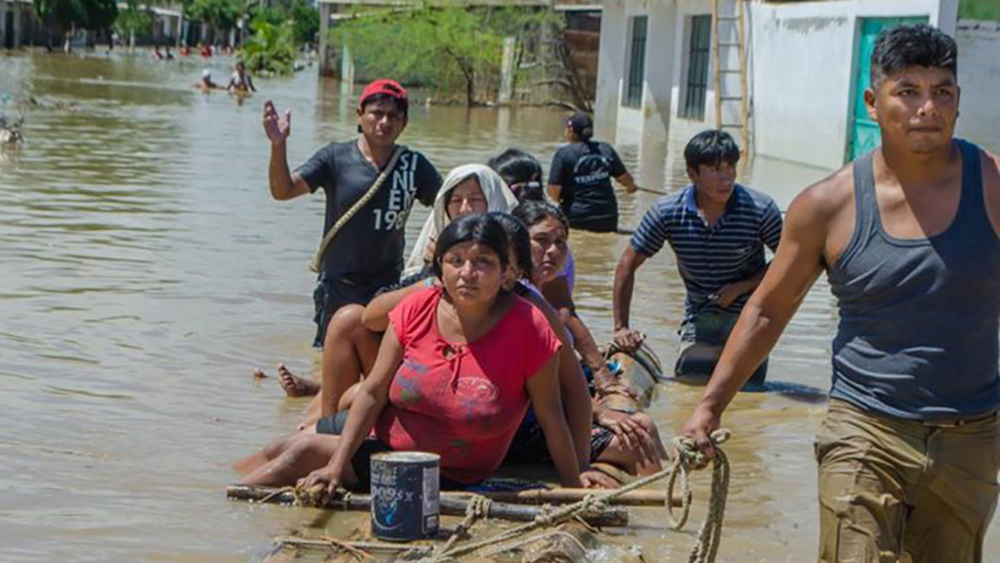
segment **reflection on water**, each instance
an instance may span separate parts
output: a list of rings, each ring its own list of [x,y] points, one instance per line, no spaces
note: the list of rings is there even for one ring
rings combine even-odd
[[[283,399],[274,378],[258,384],[249,375],[252,368],[287,361],[300,371],[317,368],[312,341],[309,261],[322,232],[322,196],[282,204],[270,200],[266,183],[268,147],[260,128],[260,109],[266,94],[294,114],[288,154],[299,163],[324,143],[355,136],[352,88],[305,72],[291,79],[258,80],[262,94],[239,102],[224,94],[195,92],[188,87],[200,76],[202,61],[147,62],[143,57],[0,56],[0,111],[22,111],[26,146],[0,158],[0,298],[0,408],[5,413],[0,438],[0,561],[240,561],[263,558],[271,538],[308,526],[327,526],[330,534],[344,533],[364,522],[364,517],[227,503],[221,489],[234,478],[229,463],[294,425],[303,403]],[[811,292],[771,358],[770,379],[787,383],[782,392],[738,396],[725,422],[736,434],[728,446],[734,473],[721,560],[806,562],[816,555],[815,469],[810,443],[824,408],[808,390],[827,387],[829,340],[836,323],[833,301],[823,281]],[[560,112],[540,109],[497,110],[414,106],[404,142],[424,152],[442,170],[471,161],[482,162],[510,145],[529,150],[547,163],[561,141]],[[664,251],[639,271],[634,319],[668,366],[675,359],[684,292],[670,251]],[[610,278],[627,241],[624,237],[573,233],[580,311],[601,341],[610,338]],[[670,192],[687,183],[678,146],[619,147],[640,186]],[[666,533],[662,511],[638,511],[635,533],[651,560],[683,560],[693,536]],[[827,173],[758,158],[753,181],[784,205],[804,186]],[[668,383],[651,410],[666,437],[679,426],[698,398],[699,388]],[[633,226],[657,196],[643,193],[620,198],[624,225]],[[427,211],[420,208],[407,226],[412,240]],[[1000,540],[994,523],[986,553],[998,553]],[[704,501],[708,475],[696,478],[698,501]],[[212,61],[215,73],[225,76],[228,59]]]

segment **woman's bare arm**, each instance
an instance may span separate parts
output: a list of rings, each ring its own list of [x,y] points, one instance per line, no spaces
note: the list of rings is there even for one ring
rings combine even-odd
[[[362,324],[367,330],[380,333],[386,331],[389,324],[389,313],[402,301],[408,296],[421,289],[427,287],[426,280],[395,290],[386,292],[372,299],[365,308],[362,315]],[[433,281],[433,278],[426,278]]]
[[[555,309],[544,299],[540,299],[535,295],[530,293],[523,296],[543,314],[562,344],[559,355],[558,378],[561,398],[565,412],[565,416],[572,436],[574,448],[581,471],[589,469],[590,453],[590,436],[592,428],[592,403],[585,376],[572,348],[567,331],[563,326]]]
[[[393,330],[390,326],[382,340],[377,359],[371,373],[362,383],[352,403],[344,429],[341,434],[339,447],[326,467],[316,470],[307,477],[305,483],[306,487],[325,482],[330,493],[341,483],[345,469],[365,438],[370,432],[380,414],[387,404],[390,385],[394,376],[402,361],[403,350]]]
[[[563,412],[556,373],[558,369],[559,359],[558,354],[554,354],[541,370],[527,381],[526,387],[540,425],[544,432],[548,448],[563,487],[581,487],[580,468],[573,447],[572,437]]]

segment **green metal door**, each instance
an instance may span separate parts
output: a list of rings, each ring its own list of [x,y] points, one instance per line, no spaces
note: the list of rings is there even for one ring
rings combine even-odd
[[[864,92],[870,85],[870,60],[878,34],[886,28],[901,24],[927,23],[929,19],[925,16],[919,17],[861,18],[859,43],[857,52],[855,86],[853,94],[852,136],[850,149],[848,153],[851,160],[870,151],[880,144],[880,132],[877,123],[871,120],[868,115],[864,99]]]

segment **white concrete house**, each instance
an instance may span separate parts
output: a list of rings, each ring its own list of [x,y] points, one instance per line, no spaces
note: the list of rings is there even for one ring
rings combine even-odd
[[[29,32],[28,29],[34,16],[34,9],[30,0],[0,0],[0,49],[7,48],[7,49],[18,48],[27,42]]]
[[[955,36],[957,29],[958,0],[832,0],[803,2],[744,0],[746,72],[751,150],[756,154],[824,169],[834,168],[878,143],[878,127],[866,119],[861,94],[868,83],[868,60],[875,37],[883,28],[901,22],[928,22]],[[641,144],[645,142],[684,141],[699,131],[715,127],[715,67],[712,54],[712,0],[604,0],[595,112],[598,134],[622,144]],[[963,67],[998,66],[996,51],[988,61],[969,61],[999,44],[996,37],[980,30],[959,36],[961,83]],[[1000,93],[1000,72],[988,77],[978,77],[976,88]],[[724,98],[739,90],[736,71],[723,75]],[[738,123],[738,104],[724,108],[723,123]],[[739,68],[735,50],[725,55],[720,49],[724,68]],[[720,0],[720,13],[733,14],[736,0]],[[1000,115],[1000,103],[982,110]]]

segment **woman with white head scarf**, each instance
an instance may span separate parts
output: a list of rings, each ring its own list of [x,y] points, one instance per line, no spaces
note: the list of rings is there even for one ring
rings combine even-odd
[[[518,200],[501,177],[493,170],[487,166],[478,164],[465,164],[452,169],[447,175],[433,205],[433,210],[424,225],[404,269],[403,278],[416,273],[424,267],[440,232],[453,220],[465,214],[490,211],[509,212],[518,205]]]

